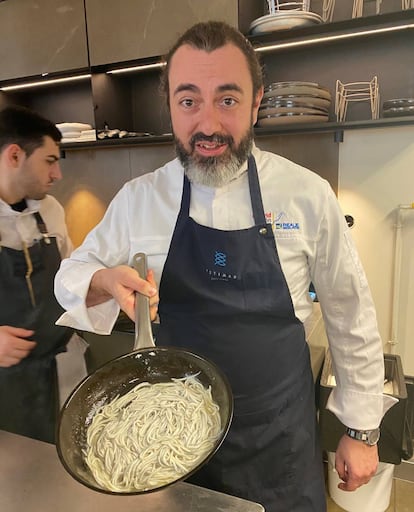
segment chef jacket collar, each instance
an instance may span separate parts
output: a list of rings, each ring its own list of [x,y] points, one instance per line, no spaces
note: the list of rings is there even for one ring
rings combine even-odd
[[[0,198],[0,214],[15,215],[27,214],[31,214],[40,210],[40,200],[26,199],[27,207],[23,212],[19,212],[12,209],[10,205]]]

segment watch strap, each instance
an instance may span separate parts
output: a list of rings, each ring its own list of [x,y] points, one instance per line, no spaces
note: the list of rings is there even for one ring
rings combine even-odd
[[[370,446],[376,445],[379,439],[380,435],[379,428],[371,430],[359,430],[347,427],[346,434],[353,439],[361,441]]]

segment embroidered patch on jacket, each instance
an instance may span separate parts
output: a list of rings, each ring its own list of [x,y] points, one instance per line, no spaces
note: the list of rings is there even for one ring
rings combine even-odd
[[[301,231],[301,227],[299,222],[289,216],[284,210],[276,214],[272,212],[265,213],[266,221],[272,224],[274,234],[277,236],[284,237],[295,236]]]

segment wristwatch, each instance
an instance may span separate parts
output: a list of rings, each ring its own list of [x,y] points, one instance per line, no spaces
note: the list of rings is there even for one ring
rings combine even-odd
[[[346,428],[346,433],[349,437],[363,442],[369,446],[373,446],[377,444],[379,440],[380,436],[380,429],[378,428],[371,430],[358,430],[350,428]]]

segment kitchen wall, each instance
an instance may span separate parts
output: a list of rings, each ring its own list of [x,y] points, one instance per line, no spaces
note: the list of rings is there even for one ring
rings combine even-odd
[[[64,206],[69,233],[75,246],[80,245],[86,235],[101,219],[110,201],[125,182],[132,178],[153,170],[174,157],[174,150],[171,144],[134,147],[130,148],[127,147],[112,149],[66,151],[65,158],[61,160],[62,171],[64,179],[54,186],[53,193]]]
[[[398,205],[414,203],[414,127],[395,127],[391,129],[377,129],[346,131],[344,141],[339,148],[339,199],[344,212],[353,216],[355,220],[353,235],[365,268],[377,309],[379,326],[384,343],[390,340],[393,302],[394,270],[394,255],[396,235],[396,209]],[[398,323],[396,352],[402,357],[404,373],[409,376],[414,374],[414,210],[405,210],[403,214],[402,231],[401,274],[399,294]],[[391,351],[389,344],[385,351]]]

